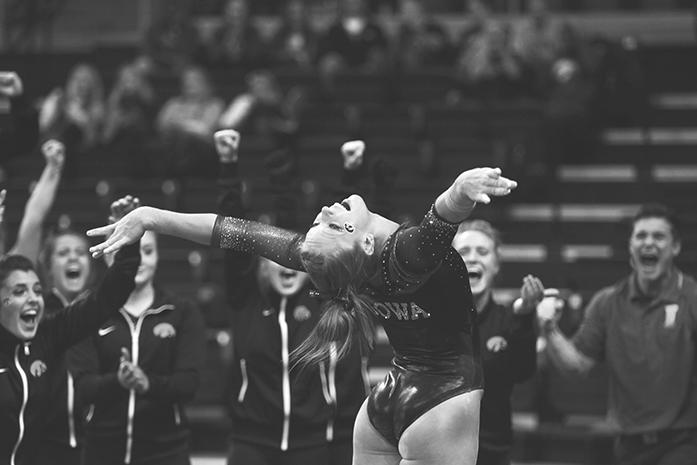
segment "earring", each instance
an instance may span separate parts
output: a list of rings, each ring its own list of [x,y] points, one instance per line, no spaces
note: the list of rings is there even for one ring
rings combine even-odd
[[[354,232],[355,231],[355,227],[351,224],[349,223],[345,223],[344,226],[345,230],[350,233]]]

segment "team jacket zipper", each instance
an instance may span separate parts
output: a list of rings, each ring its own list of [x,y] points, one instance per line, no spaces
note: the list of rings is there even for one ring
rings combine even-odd
[[[241,358],[239,362],[242,379],[242,381],[238,395],[238,402],[242,403],[245,398],[248,386],[248,378],[246,360],[247,359]]]
[[[74,391],[74,380],[69,372],[67,372],[67,404],[68,438],[70,447],[75,448],[77,447],[77,437],[75,424],[74,409],[75,392]],[[64,309],[72,303],[82,298],[87,295],[90,291],[84,291],[71,301],[68,300],[55,286],[51,291],[53,295],[58,298]]]
[[[330,343],[329,360],[329,364],[326,370],[324,362],[320,362],[320,375],[322,386],[323,394],[328,405],[332,408],[335,414],[337,407],[337,399],[335,378],[337,361],[337,353],[336,342]],[[334,437],[334,415],[331,415],[327,422],[326,431],[326,441],[332,441]]]
[[[17,439],[10,458],[10,465],[15,465],[16,455],[23,439],[25,427],[25,421],[24,416],[29,396],[29,388],[27,376],[21,365],[19,358],[19,353],[20,345],[15,346],[15,354],[14,361],[22,382],[22,403],[19,414],[18,421],[19,430]],[[28,355],[29,348],[26,344],[23,346],[26,355]]]
[[[282,451],[286,451],[288,448],[289,428],[290,424],[291,404],[290,376],[289,373],[289,352],[288,329],[286,318],[286,313],[287,297],[283,296],[280,302],[278,318],[281,336],[282,377],[283,412],[284,416],[282,434],[280,447]]]
[[[120,312],[124,318],[129,328],[131,336],[131,362],[137,366],[139,358],[139,338],[143,323],[146,316],[161,313],[162,311],[175,308],[171,305],[164,305],[155,309],[149,309],[145,311],[139,316],[134,324],[126,310],[122,308]],[[131,389],[129,393],[129,400],[127,414],[126,443],[126,448],[124,458],[124,464],[130,464],[132,453],[133,441],[136,394],[135,390]]]

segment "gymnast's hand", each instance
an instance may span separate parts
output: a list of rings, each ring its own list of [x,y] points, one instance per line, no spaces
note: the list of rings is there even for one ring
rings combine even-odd
[[[490,196],[504,196],[510,194],[511,191],[517,187],[517,182],[501,176],[501,168],[476,168],[464,172],[460,174],[453,184],[457,196],[461,198],[467,198],[472,201],[487,204],[491,202]]]
[[[112,224],[87,231],[87,236],[106,236],[106,239],[101,243],[90,248],[93,257],[97,258],[105,254],[109,254],[118,251],[124,246],[135,242],[141,238],[146,230],[146,222],[149,208],[145,207],[136,208],[129,212]]]

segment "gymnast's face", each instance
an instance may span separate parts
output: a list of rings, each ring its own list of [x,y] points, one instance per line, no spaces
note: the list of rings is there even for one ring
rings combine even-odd
[[[353,249],[357,244],[361,244],[367,253],[372,254],[373,235],[370,229],[372,215],[361,196],[352,195],[339,203],[323,207],[313,223],[312,227],[308,231],[302,247],[307,250],[312,249],[321,251],[332,252],[338,249]]]
[[[19,339],[24,341],[31,340],[36,334],[40,320],[44,311],[44,303],[41,284],[37,275],[33,270],[18,270],[10,272],[0,288],[0,324],[9,332]]]
[[[493,239],[479,230],[467,230],[458,234],[453,242],[453,246],[458,252],[464,260],[467,267],[472,294],[477,297],[492,288],[494,279],[498,273],[500,268],[498,254]]]

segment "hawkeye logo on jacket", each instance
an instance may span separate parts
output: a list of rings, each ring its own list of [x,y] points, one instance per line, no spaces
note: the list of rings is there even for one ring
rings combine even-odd
[[[487,349],[492,352],[496,353],[505,350],[507,347],[507,343],[506,339],[501,336],[493,336],[487,340],[486,345]]]
[[[38,378],[44,374],[47,370],[47,366],[46,365],[43,361],[39,360],[35,360],[31,365],[29,370],[32,376],[36,378]]]
[[[164,322],[156,325],[153,329],[153,333],[155,336],[163,339],[168,338],[172,338],[176,336],[176,330],[172,324]]]
[[[262,314],[264,317],[268,317],[271,316],[274,312],[274,310],[270,308],[268,308],[263,310],[262,309]]]
[[[301,322],[308,320],[311,316],[311,311],[304,305],[300,305],[296,307],[295,308],[293,312],[293,316],[296,321]]]

